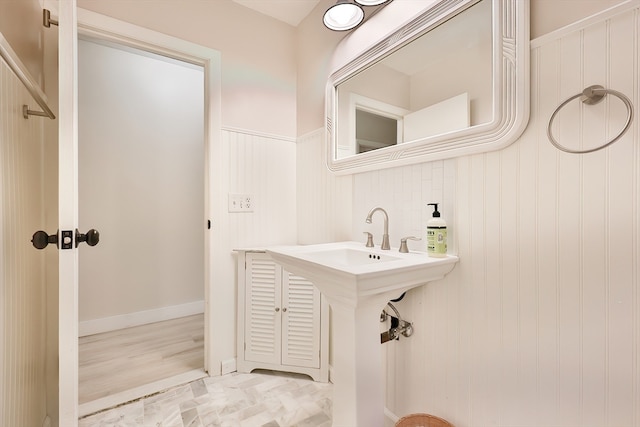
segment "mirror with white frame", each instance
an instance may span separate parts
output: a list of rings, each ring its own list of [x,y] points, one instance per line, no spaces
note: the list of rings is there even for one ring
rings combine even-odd
[[[500,149],[515,141],[527,125],[529,96],[528,91],[528,0],[444,0],[433,4],[390,35],[375,38],[378,42],[363,52],[353,51],[354,41],[344,40],[334,54],[334,63],[344,63],[328,79],[326,101],[329,169],[337,173],[352,173],[446,158]],[[393,1],[375,17],[380,19],[369,29],[361,26],[362,36],[368,39],[385,27],[383,13],[395,5]],[[391,10],[389,19],[399,19]]]

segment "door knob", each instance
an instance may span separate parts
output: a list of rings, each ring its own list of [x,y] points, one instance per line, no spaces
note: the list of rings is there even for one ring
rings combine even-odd
[[[98,231],[94,229],[91,229],[85,234],[80,233],[76,228],[76,248],[81,242],[86,242],[90,246],[96,246],[99,242],[100,237]]]
[[[40,250],[46,248],[50,243],[58,245],[58,232],[52,235],[48,235],[45,231],[39,230],[34,233],[31,240],[32,243],[35,248]]]

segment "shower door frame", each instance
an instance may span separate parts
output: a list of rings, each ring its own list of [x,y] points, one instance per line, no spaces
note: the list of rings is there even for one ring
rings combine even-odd
[[[212,225],[209,230],[203,222],[204,242],[204,296],[205,300],[204,369],[210,376],[221,375],[222,354],[214,345],[215,324],[222,324],[227,320],[212,300],[214,277],[221,277],[222,264],[217,260],[225,259],[221,243],[228,218],[223,203],[228,185],[221,134],[221,56],[219,51],[199,45],[76,7],[76,1],[60,3],[58,14],[62,24],[59,36],[61,89],[60,98],[59,167],[60,225],[77,227],[78,216],[77,121],[77,35],[84,35],[147,51],[203,67],[204,71],[204,204],[205,208],[204,217]],[[73,248],[64,256],[60,256],[59,287],[59,364],[60,372],[59,399],[60,423],[68,426],[77,425],[78,413],[78,262],[77,249]],[[85,246],[81,250],[91,250]]]

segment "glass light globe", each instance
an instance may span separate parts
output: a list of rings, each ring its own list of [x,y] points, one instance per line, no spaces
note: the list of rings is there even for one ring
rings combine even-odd
[[[323,22],[327,28],[337,31],[343,31],[352,29],[359,25],[364,18],[364,12],[361,7],[356,4],[352,3],[348,0],[338,0],[338,2],[326,11],[323,18]]]
[[[364,6],[375,6],[380,5],[390,0],[355,0],[356,2],[357,3]]]

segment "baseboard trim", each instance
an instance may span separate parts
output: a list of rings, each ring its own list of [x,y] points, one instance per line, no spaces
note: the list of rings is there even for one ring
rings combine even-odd
[[[393,423],[397,423],[400,418],[392,412],[389,409],[385,407],[384,410],[384,414],[387,419]]]
[[[392,412],[385,406],[384,411],[384,415],[386,419],[390,421],[394,424],[401,418]],[[333,368],[330,364],[329,369],[329,380],[332,384],[333,382],[332,378],[333,376]]]
[[[207,377],[207,373],[201,369],[197,369],[178,375],[128,390],[111,395],[92,401],[80,404],[78,409],[80,418],[86,417],[115,407],[141,399],[151,395]]]
[[[203,300],[189,303],[159,308],[103,318],[84,321],[79,322],[79,337],[117,330],[152,323],[184,317],[192,315],[204,313],[205,303]]]
[[[237,371],[237,367],[236,358],[232,358],[232,359],[223,360],[221,363],[221,375],[225,375]]]

